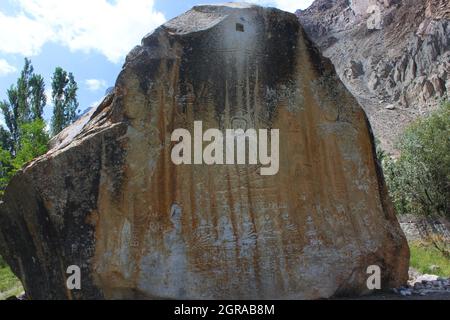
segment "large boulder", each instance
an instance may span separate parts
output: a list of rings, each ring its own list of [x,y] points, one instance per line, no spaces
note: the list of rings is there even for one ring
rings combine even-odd
[[[380,266],[382,288],[396,287],[407,281],[409,250],[387,195],[382,173],[376,159],[373,137],[365,113],[337,77],[334,68],[328,59],[324,59],[305,34],[295,15],[278,10],[243,4],[196,7],[162,26],[146,37],[128,56],[113,91],[101,104],[55,138],[48,153],[31,163],[12,179],[0,208],[0,252],[21,279],[29,297],[35,299],[141,299],[164,298],[184,299],[325,298],[338,295],[369,293],[367,268],[372,265]],[[183,128],[193,133],[194,121],[203,121],[203,129],[279,129],[279,172],[262,176],[261,165],[174,165],[171,156],[174,145],[171,136],[175,129]],[[66,288],[67,268],[72,265],[81,267],[82,289],[70,291]]]

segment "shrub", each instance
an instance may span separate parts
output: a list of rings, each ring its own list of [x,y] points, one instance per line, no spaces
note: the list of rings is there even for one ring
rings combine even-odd
[[[7,267],[7,265],[5,261],[3,259],[1,255],[0,256],[0,269],[3,268]]]
[[[445,216],[450,219],[450,102],[446,102],[438,110],[427,117],[419,120],[409,126],[401,137],[398,143],[400,156],[397,160],[384,156],[382,160],[386,180],[391,197],[398,213],[420,214],[430,216]]]

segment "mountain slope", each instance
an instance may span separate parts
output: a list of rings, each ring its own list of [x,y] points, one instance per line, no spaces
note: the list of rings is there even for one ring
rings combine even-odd
[[[425,114],[432,110],[444,99],[448,97],[450,90],[449,74],[450,70],[450,3],[446,0],[317,0],[305,11],[298,10],[297,14],[310,38],[321,48],[325,56],[331,59],[340,77],[348,88],[357,98],[368,114],[377,137],[381,140],[383,147],[389,151],[394,151],[394,142],[405,126],[417,117]]]

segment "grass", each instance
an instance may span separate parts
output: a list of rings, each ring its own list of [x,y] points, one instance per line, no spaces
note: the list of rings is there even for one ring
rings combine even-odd
[[[0,300],[4,300],[12,296],[17,296],[21,294],[23,290],[21,283],[6,264],[3,261],[0,256]]]
[[[450,276],[450,259],[444,256],[441,252],[431,245],[423,243],[415,242],[417,243],[410,243],[410,249],[411,253],[410,266],[416,269],[420,272],[426,274],[434,274],[442,277],[449,278]],[[437,266],[437,268],[432,268],[432,266]]]

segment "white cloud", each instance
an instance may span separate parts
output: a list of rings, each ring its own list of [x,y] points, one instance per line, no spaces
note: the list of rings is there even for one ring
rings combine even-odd
[[[36,55],[40,52],[40,48],[52,37],[52,31],[48,26],[26,17],[23,12],[16,16],[15,17],[7,16],[0,12],[0,51],[6,53],[20,53],[26,56]]]
[[[107,85],[107,84],[105,80],[95,79],[89,79],[85,81],[85,83],[88,89],[89,90],[93,92],[103,89],[106,89]]]
[[[248,0],[248,2],[258,4],[264,6],[272,6],[280,9],[285,11],[294,12],[299,9],[305,9],[311,5],[314,1],[315,0]]]
[[[28,56],[39,54],[43,45],[48,42],[55,42],[67,47],[74,51],[90,52],[95,51],[102,53],[112,62],[117,63],[139,42],[142,37],[165,21],[164,15],[154,10],[154,0],[133,0],[132,4],[127,0],[80,0],[76,1],[70,0],[15,0],[20,8],[21,12],[15,16],[7,16],[0,12],[0,52],[9,53],[16,53]]]
[[[4,76],[8,75],[17,71],[17,69],[13,66],[9,64],[6,60],[2,59],[0,59],[0,76]]]

